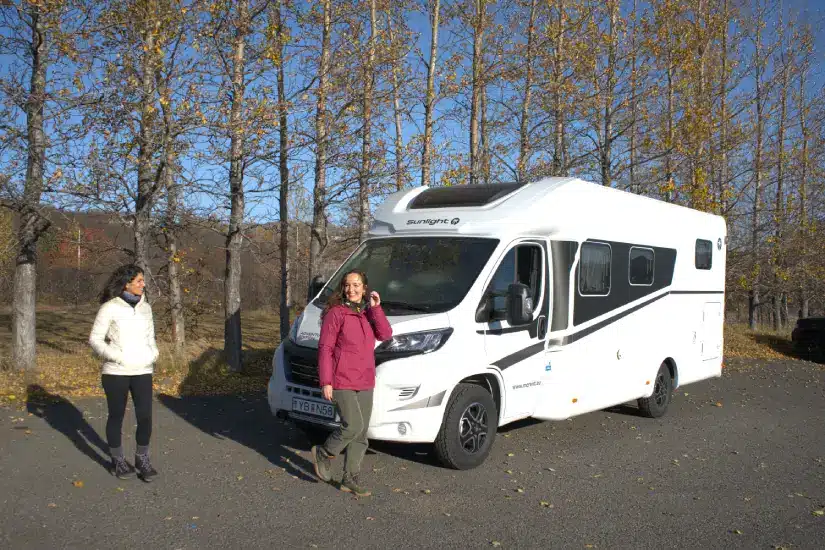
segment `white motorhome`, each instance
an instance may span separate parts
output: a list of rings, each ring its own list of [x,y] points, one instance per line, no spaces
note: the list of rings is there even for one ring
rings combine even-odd
[[[378,209],[369,235],[322,288],[293,325],[288,339],[276,349],[267,395],[273,414],[333,429],[339,420],[334,406],[320,397],[317,369],[317,346],[323,305],[345,272],[355,267],[367,273],[371,287],[379,292],[395,337],[376,346],[377,381],[368,437],[378,440],[433,443],[442,463],[460,469],[476,467],[487,457],[498,427],[526,417],[555,421],[637,399],[646,416],[659,417],[666,412],[674,387],[721,375],[726,247],[726,224],[721,217],[571,178],[550,178],[531,183],[408,189],[392,195]]]

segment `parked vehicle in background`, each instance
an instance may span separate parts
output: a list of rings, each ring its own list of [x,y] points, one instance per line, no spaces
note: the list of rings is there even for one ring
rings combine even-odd
[[[805,359],[821,362],[825,362],[825,317],[811,317],[798,320],[792,334],[792,340],[796,353]]]

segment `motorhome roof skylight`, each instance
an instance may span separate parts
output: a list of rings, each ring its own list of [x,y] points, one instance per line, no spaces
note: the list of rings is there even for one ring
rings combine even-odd
[[[503,184],[477,185],[466,185],[432,188],[425,190],[414,198],[411,202],[409,208],[414,209],[460,207],[473,207],[484,206],[513,192],[522,185],[517,183],[505,183]]]

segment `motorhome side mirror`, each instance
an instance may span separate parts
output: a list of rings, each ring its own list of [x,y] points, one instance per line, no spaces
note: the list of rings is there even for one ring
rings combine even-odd
[[[489,293],[485,293],[480,302],[478,306],[476,311],[475,318],[476,322],[483,323],[489,322],[491,317],[492,309],[492,303],[493,301],[491,296]]]
[[[508,285],[507,296],[506,321],[512,326],[516,326],[528,324],[532,320],[533,314],[533,306],[529,286],[519,283]]]
[[[319,275],[313,278],[309,286],[308,291],[308,301],[310,301],[318,295],[325,285],[326,281],[323,276]]]

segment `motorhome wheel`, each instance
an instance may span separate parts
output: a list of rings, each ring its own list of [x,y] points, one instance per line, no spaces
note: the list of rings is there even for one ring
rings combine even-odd
[[[486,389],[478,385],[462,383],[457,386],[448,403],[440,431],[435,442],[435,450],[440,461],[446,466],[456,469],[471,469],[483,463],[491,449],[498,426],[498,412],[494,400]]]
[[[663,362],[658,371],[655,382],[653,394],[647,398],[638,399],[638,405],[641,412],[644,416],[655,418],[660,417],[664,415],[672,398],[673,386],[673,381],[668,365]]]

